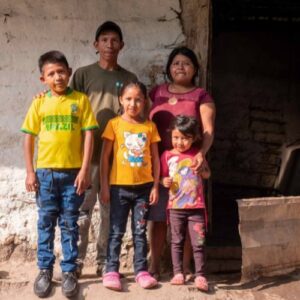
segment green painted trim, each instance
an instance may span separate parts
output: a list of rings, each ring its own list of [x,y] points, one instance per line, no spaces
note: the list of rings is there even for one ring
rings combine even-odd
[[[37,136],[37,134],[28,130],[27,130],[23,128],[21,128],[21,132],[29,134],[36,136]]]
[[[99,126],[91,126],[89,127],[80,129],[83,131],[92,130],[99,129]]]

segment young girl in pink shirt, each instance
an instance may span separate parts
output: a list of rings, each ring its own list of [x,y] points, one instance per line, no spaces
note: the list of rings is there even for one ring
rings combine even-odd
[[[193,160],[198,150],[195,144],[199,136],[198,122],[195,118],[182,115],[180,115],[175,118],[170,127],[171,133],[171,141],[173,148],[164,152],[161,157],[161,174],[163,186],[169,190],[168,206],[171,232],[171,250],[174,276],[170,283],[174,285],[181,285],[185,283],[185,277],[183,273],[183,256],[184,244],[186,237],[186,231],[188,230],[192,246],[195,265],[195,285],[199,290],[208,291],[208,284],[204,274],[204,256],[203,251],[204,247],[206,223],[206,216],[204,195],[202,178],[207,178],[211,175],[207,164],[201,169],[199,174],[192,170]]]

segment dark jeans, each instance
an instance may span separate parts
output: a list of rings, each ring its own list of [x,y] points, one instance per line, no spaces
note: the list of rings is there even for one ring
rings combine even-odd
[[[147,271],[147,245],[146,230],[147,222],[146,220],[148,211],[150,190],[151,191],[153,184],[149,183],[135,186],[121,186],[115,185],[111,186],[110,195],[110,228],[108,244],[106,272],[119,272],[119,258],[121,247],[123,237],[126,231],[127,220],[130,210],[131,212],[131,225],[134,248],[134,271],[136,275],[141,271]]]
[[[173,268],[174,275],[178,273],[183,273],[183,252],[186,233],[187,228],[188,228],[192,246],[195,265],[195,276],[204,275],[204,253],[205,231],[205,218],[204,209],[170,209],[170,217],[171,239],[171,249]]]
[[[79,210],[84,198],[84,193],[80,196],[76,194],[76,187],[74,187],[74,182],[79,170],[69,170],[57,171],[50,169],[37,169],[36,174],[38,179],[39,187],[37,194],[38,216],[38,248],[37,252],[38,260],[38,267],[41,269],[52,269],[55,261],[55,257],[53,253],[55,232],[55,228],[57,224],[57,219],[61,230],[61,242],[63,257],[61,264],[61,268],[63,272],[71,272],[76,270],[76,260],[78,253],[77,245],[78,237],[78,227],[77,222],[79,214]]]

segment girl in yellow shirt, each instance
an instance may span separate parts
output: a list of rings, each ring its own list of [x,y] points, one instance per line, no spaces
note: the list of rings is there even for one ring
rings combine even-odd
[[[160,170],[160,164],[157,144],[160,140],[155,124],[144,118],[147,99],[147,91],[145,85],[139,82],[127,84],[121,88],[119,98],[122,108],[122,115],[109,121],[102,135],[103,141],[100,168],[101,177],[100,182],[101,186],[100,199],[104,204],[110,202],[110,229],[108,245],[106,272],[103,278],[103,285],[108,288],[119,291],[122,289],[119,272],[119,258],[122,240],[126,227],[129,211],[133,212],[131,216],[132,232],[135,252],[134,257],[134,270],[137,283],[144,288],[151,288],[157,285],[157,281],[148,273],[147,260],[146,220],[149,206],[158,203],[158,190]],[[110,170],[110,159],[113,152],[113,159],[112,167]]]

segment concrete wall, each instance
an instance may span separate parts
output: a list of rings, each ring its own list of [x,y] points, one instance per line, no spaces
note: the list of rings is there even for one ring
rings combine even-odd
[[[205,73],[207,62],[205,55],[208,46],[207,29],[202,28],[200,34],[191,42],[186,40],[182,23],[183,11],[188,13],[185,18],[186,29],[196,25],[204,25],[199,20],[195,23],[190,18],[192,14],[205,16],[208,12],[210,0],[204,0],[200,7],[197,0],[190,1],[168,0],[125,0],[98,0],[76,1],[72,0],[58,1],[0,0],[0,52],[1,56],[0,69],[0,110],[1,115],[0,122],[0,231],[0,261],[11,258],[24,257],[31,260],[35,255],[36,243],[36,209],[34,195],[26,193],[24,185],[25,174],[22,150],[22,134],[18,131],[34,95],[45,88],[40,84],[37,64],[38,56],[47,51],[56,49],[64,52],[74,70],[78,67],[97,61],[97,56],[92,45],[96,28],[106,20],[112,20],[118,23],[122,28],[124,33],[125,47],[120,54],[120,64],[137,74],[140,79],[150,86],[163,81],[163,72],[167,57],[172,48],[185,42],[189,45],[195,46],[198,37],[201,42],[197,51]],[[98,220],[97,207],[89,237],[94,241],[97,234]],[[95,244],[91,243],[89,253],[94,254]],[[129,246],[123,252],[124,257],[129,257]]]
[[[299,215],[300,211],[300,197],[285,197],[271,198],[266,198],[246,199],[238,201],[239,211],[239,229],[241,237],[242,247],[242,281],[254,280],[262,276],[271,276],[290,272],[300,267],[299,239],[300,225]]]

